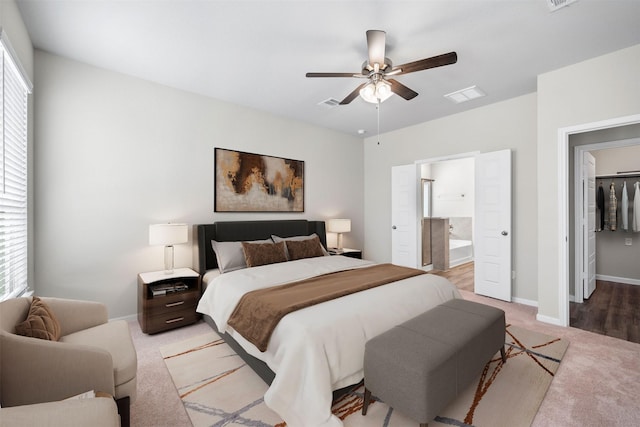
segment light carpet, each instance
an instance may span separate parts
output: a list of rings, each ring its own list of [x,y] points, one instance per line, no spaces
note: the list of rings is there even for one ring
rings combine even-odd
[[[480,377],[443,411],[429,426],[530,426],[568,346],[568,341],[509,325],[506,334],[506,344],[507,364],[502,364],[499,351],[486,366]],[[217,334],[212,332],[160,348],[163,358],[192,423],[195,427],[206,426],[225,426],[282,427],[286,425],[281,418],[264,404],[263,396],[268,387]],[[415,421],[409,419],[382,402],[375,401],[370,407],[366,416],[361,416],[363,387],[358,385],[351,392],[335,402],[332,410],[344,423],[345,427],[377,426],[382,427],[400,427],[416,425]]]

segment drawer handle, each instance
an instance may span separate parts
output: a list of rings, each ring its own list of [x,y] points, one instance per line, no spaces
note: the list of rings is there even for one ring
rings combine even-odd
[[[169,308],[169,307],[173,307],[178,306],[184,304],[184,301],[177,301],[179,302],[169,303],[165,304],[165,306]]]
[[[181,317],[177,318],[164,321],[166,322],[164,323],[169,324],[182,321],[183,319],[184,321],[184,317]]]

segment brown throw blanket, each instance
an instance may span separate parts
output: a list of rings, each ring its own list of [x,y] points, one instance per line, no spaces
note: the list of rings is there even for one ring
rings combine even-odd
[[[389,264],[380,264],[369,267],[337,272],[283,285],[248,292],[242,297],[233,312],[227,323],[262,352],[266,351],[272,333],[280,320],[287,314],[300,309],[368,289],[425,273],[421,270]]]

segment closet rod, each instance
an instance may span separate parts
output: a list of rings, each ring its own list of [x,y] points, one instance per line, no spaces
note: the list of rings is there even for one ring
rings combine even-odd
[[[640,178],[640,173],[636,173],[638,174],[628,174],[612,175],[596,176],[596,179],[604,179],[623,178]]]

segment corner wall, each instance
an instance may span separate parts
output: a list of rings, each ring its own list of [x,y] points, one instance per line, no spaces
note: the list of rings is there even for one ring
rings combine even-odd
[[[560,236],[558,164],[558,129],[628,116],[640,113],[640,45],[631,47],[538,76],[538,109],[537,172],[538,202],[537,206],[538,274],[538,317],[561,323],[559,301],[559,283],[560,273],[564,267],[560,265],[560,255],[564,248],[559,246]]]
[[[37,294],[102,301],[108,305],[110,318],[136,314],[137,273],[163,269],[163,248],[148,246],[148,225],[160,222],[208,223],[223,220],[352,218],[352,231],[344,236],[345,246],[361,248],[364,241],[362,139],[163,86],[73,61],[41,51],[36,51],[36,77],[38,84],[35,100],[36,145],[35,149],[36,201],[35,231],[36,287]],[[213,213],[214,172],[214,146],[305,161],[305,213]],[[193,266],[192,236],[189,244],[175,246],[176,267]]]

